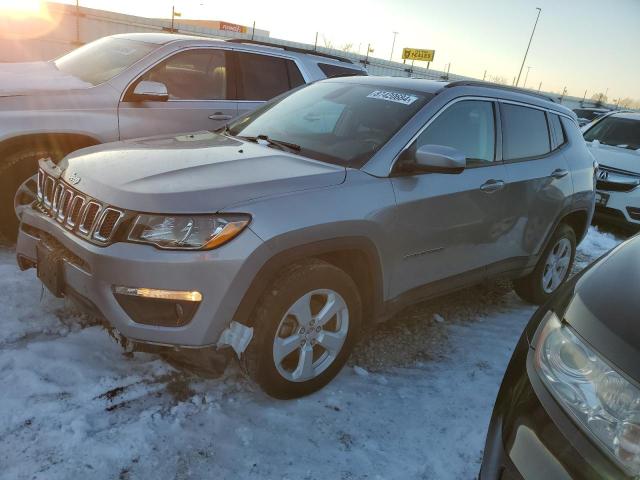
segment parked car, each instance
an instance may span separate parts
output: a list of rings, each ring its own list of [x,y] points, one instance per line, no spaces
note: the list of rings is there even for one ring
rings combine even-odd
[[[596,199],[596,216],[608,222],[629,228],[636,229],[640,228],[640,113],[634,112],[616,112],[606,116],[585,131],[584,137],[592,153],[599,163]]]
[[[37,171],[37,159],[47,155],[55,162],[76,149],[106,142],[150,135],[215,129],[234,117],[260,106],[266,101],[286,91],[312,81],[338,75],[365,75],[365,70],[346,59],[316,52],[246,40],[225,41],[172,34],[141,33],[109,36],[86,45],[54,61],[0,65],[0,232],[15,236],[17,224],[11,207],[14,194],[20,184]]]
[[[637,479],[640,473],[640,334],[638,326],[640,271],[640,236],[635,236],[615,249],[560,289],[552,301],[537,311],[526,328],[515,349],[500,389],[489,428],[479,480],[552,479]]]
[[[571,111],[541,96],[477,82],[438,82],[406,78],[354,77],[319,81],[276,99],[216,132],[150,138],[92,147],[68,156],[58,167],[42,159],[38,178],[24,185],[15,202],[22,221],[16,254],[21,269],[37,266],[39,278],[55,295],[66,295],[95,310],[127,338],[140,342],[193,347],[231,345],[250,376],[273,396],[283,398],[305,395],[324,386],[343,367],[359,334],[406,305],[498,276],[514,278],[517,292],[528,301],[542,303],[562,284],[571,268],[577,244],[585,234],[594,210],[594,164]],[[28,193],[37,188],[37,201]]]
[[[611,111],[610,109],[606,108],[579,108],[577,109],[573,109],[573,112],[577,115],[578,119],[578,123],[581,127],[590,123]]]

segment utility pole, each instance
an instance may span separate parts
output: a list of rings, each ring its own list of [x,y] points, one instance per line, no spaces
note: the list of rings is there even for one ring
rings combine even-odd
[[[527,73],[526,73],[523,85],[523,88],[526,88],[526,85],[528,77],[531,67],[532,66],[528,66],[527,69]]]
[[[483,75],[483,79],[481,80],[485,81],[486,76],[487,72],[486,68]]]
[[[79,0],[76,0],[76,7],[75,11],[76,21],[76,44],[80,46],[80,19],[79,4]]]
[[[392,46],[391,50],[390,61],[392,61],[393,54],[395,45],[396,37],[399,32],[395,31],[391,33],[393,33],[393,39]]]
[[[542,80],[539,84],[538,91],[539,92],[540,92],[542,83]]]
[[[582,103],[581,101],[582,105],[580,106],[583,106],[584,102],[585,102],[587,93],[587,89],[586,88],[583,96]]]
[[[448,81],[449,79],[449,72],[450,70],[451,62],[449,62],[447,68],[446,77]]]
[[[370,43],[368,43],[367,48],[365,61],[364,63],[366,68],[366,64],[367,66],[369,62],[368,61],[369,54],[371,49],[370,48]]]
[[[318,34],[318,33],[319,32],[316,32],[315,39],[314,47],[314,51],[317,51]]]
[[[252,29],[251,41],[252,40],[254,39],[255,32],[255,28],[256,22],[254,19]]]
[[[539,7],[535,7],[538,11],[536,19],[527,48],[525,52],[521,67],[515,84],[516,88],[518,86],[521,74],[530,48],[532,41],[536,28],[541,12],[542,9]]]
[[[174,21],[175,17],[181,17],[181,13],[175,11],[175,5],[172,5],[172,9],[171,26],[171,31],[172,33],[175,31],[174,28]]]

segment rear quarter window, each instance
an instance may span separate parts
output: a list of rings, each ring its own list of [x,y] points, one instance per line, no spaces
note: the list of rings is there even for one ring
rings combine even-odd
[[[555,114],[549,114],[549,120],[553,138],[554,138],[554,149],[558,148],[566,143],[566,135],[562,126],[559,116]]]
[[[501,104],[501,120],[503,136],[503,160],[515,160],[543,156],[551,151],[549,131],[545,111],[517,105],[507,104]]]

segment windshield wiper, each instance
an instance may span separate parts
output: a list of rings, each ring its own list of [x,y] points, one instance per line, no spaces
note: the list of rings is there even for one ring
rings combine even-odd
[[[214,133],[225,134],[229,134],[230,130],[228,124],[224,124],[224,125],[212,131],[216,132]]]
[[[274,146],[284,150],[289,150],[299,152],[302,148],[301,146],[296,144],[280,140],[272,139],[265,135],[261,134],[254,137],[252,136],[236,136],[239,138],[257,143],[259,143],[260,140],[266,142],[271,146]]]

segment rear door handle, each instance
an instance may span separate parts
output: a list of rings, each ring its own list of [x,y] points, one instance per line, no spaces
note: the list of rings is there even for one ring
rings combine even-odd
[[[215,113],[211,115],[210,114],[208,118],[212,120],[229,120],[233,117],[230,115],[228,115],[221,112],[215,112]]]
[[[560,168],[553,171],[550,176],[554,178],[559,179],[565,177],[570,172],[566,169],[560,169]]]
[[[504,188],[505,184],[505,182],[501,180],[497,180],[491,179],[486,182],[482,185],[480,187],[481,190],[486,193],[493,193],[500,190]]]

